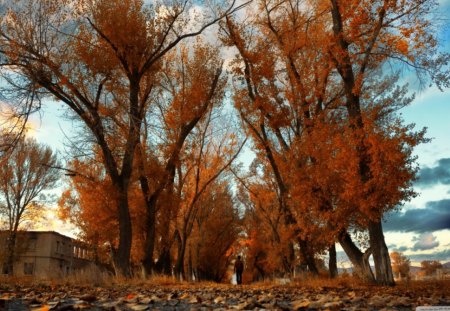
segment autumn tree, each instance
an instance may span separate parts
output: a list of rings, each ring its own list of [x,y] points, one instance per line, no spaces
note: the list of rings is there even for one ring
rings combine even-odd
[[[238,156],[234,152],[237,147],[235,134],[229,134],[229,124],[223,123],[219,125],[217,121],[221,116],[223,93],[225,82],[221,75],[221,62],[215,49],[197,40],[190,49],[183,45],[166,56],[161,65],[162,77],[155,86],[154,106],[147,113],[140,142],[136,151],[135,169],[130,187],[130,210],[133,229],[133,246],[131,250],[132,260],[135,265],[143,263],[146,275],[154,270],[165,273],[171,273],[171,249],[174,242],[174,224],[181,203],[177,187],[187,178],[181,171],[187,168],[189,175],[193,167],[199,167],[195,170],[199,175],[200,189],[192,190],[193,184],[179,188],[183,197],[194,190],[198,192],[189,204],[188,210],[195,210],[188,219],[189,223],[181,236],[187,239],[200,207],[197,201],[208,184],[218,177],[228,164]],[[76,172],[70,182],[74,185],[61,199],[60,203],[62,212],[82,228],[83,238],[92,241],[95,236],[98,242],[116,246],[117,242],[111,232],[117,230],[117,222],[111,213],[112,194],[111,182],[101,165],[101,155],[97,147],[92,150],[95,157],[91,159],[87,158],[70,163],[70,172]],[[125,123],[120,116],[115,116],[113,125],[120,129],[125,128]],[[184,265],[184,254],[179,259]],[[208,167],[206,171],[201,165]]]
[[[441,269],[442,268],[442,264],[438,261],[434,260],[426,260],[421,262],[421,270],[424,271],[425,275],[427,275],[427,276],[435,274],[437,269]]]
[[[378,7],[372,2],[342,3],[348,19],[343,24],[336,2],[262,1],[258,1],[257,17],[240,24],[228,19],[223,26],[225,35],[224,43],[237,49],[240,54],[234,64],[236,83],[235,102],[244,123],[253,137],[260,156],[266,156],[284,199],[285,210],[296,220],[297,234],[307,240],[319,233],[319,241],[326,241],[332,245],[338,238],[362,277],[370,282],[374,280],[368,259],[373,253],[375,259],[377,283],[394,284],[380,221],[383,214],[414,195],[410,185],[417,171],[411,149],[424,140],[424,131],[415,132],[412,126],[403,124],[394,112],[411,102],[404,88],[394,86],[398,77],[381,74],[382,65],[399,55],[394,46],[374,45],[372,41],[393,35],[384,22],[389,21],[391,27],[401,27],[397,22],[410,14],[420,13],[422,26],[427,26],[427,4],[420,8],[413,6],[399,7],[387,2]],[[428,36],[414,28],[433,52],[429,55],[414,50],[417,67],[431,73],[433,78],[446,76],[439,67],[445,64],[447,55],[436,57],[433,40],[427,42]],[[348,233],[349,228],[369,230],[370,246],[364,253],[358,249]],[[317,246],[316,252],[325,246],[318,243],[308,243]],[[384,10],[389,10],[390,18],[385,20]],[[391,171],[391,175],[399,178],[389,178],[384,171]],[[361,9],[361,14],[355,14],[355,8]],[[351,71],[359,72],[357,80]],[[347,36],[356,42],[346,42]],[[352,31],[361,33],[352,37]]]
[[[245,236],[244,241],[246,268],[244,273],[252,280],[260,280],[273,275],[282,275],[286,270],[286,265],[290,264],[287,256],[290,251],[290,244],[292,237],[292,229],[284,223],[283,211],[280,207],[276,183],[273,179],[264,178],[262,164],[256,158],[250,167],[250,171],[245,175],[234,173],[239,183],[239,188],[238,197],[240,202],[245,208],[245,212],[243,220],[243,226],[245,230]]]
[[[180,197],[179,205],[179,209],[177,213],[177,226],[176,233],[178,245],[177,259],[175,267],[175,271],[179,275],[185,276],[184,266],[187,243],[196,223],[199,224],[198,216],[204,208],[201,202],[203,196],[207,194],[211,185],[221,182],[225,182],[224,178],[225,172],[231,165],[239,154],[245,142],[239,143],[237,135],[225,129],[221,135],[218,135],[219,129],[212,125],[217,124],[217,120],[212,120],[213,115],[209,114],[207,118],[199,125],[197,134],[191,141],[187,148],[181,163],[177,171],[178,187],[177,191]]]
[[[390,255],[392,263],[392,269],[394,274],[399,278],[407,278],[409,277],[410,269],[410,260],[400,252],[392,252]]]
[[[434,1],[407,1],[400,5],[396,2],[384,1],[349,1],[329,0],[329,16],[332,29],[328,46],[331,63],[340,76],[345,99],[345,105],[350,121],[350,126],[354,131],[357,154],[359,161],[357,170],[361,180],[361,197],[369,198],[368,194],[374,193],[372,183],[375,172],[371,166],[374,155],[369,152],[369,143],[365,137],[367,130],[367,122],[362,108],[363,89],[370,81],[371,74],[389,61],[399,61],[404,64],[410,65],[420,73],[429,75],[439,86],[448,86],[448,73],[445,68],[449,58],[448,54],[439,54],[431,27],[430,18],[432,11],[436,4]],[[371,251],[374,258],[377,282],[381,284],[394,285],[389,255],[384,239],[381,221],[383,213],[387,206],[376,200],[368,200],[362,204],[367,212],[366,216],[370,221],[367,227],[369,231]],[[387,207],[394,208],[393,204]]]
[[[191,5],[189,1],[172,2],[167,5],[163,3],[152,5],[139,0],[121,1],[64,1],[56,0],[41,2],[23,0],[13,2],[3,11],[0,38],[3,75],[10,91],[23,92],[36,99],[48,97],[61,101],[92,136],[94,142],[101,150],[103,164],[115,190],[115,213],[119,223],[119,242],[114,258],[116,274],[130,276],[129,265],[132,231],[128,199],[128,195],[136,147],[139,141],[143,122],[149,103],[161,59],[183,39],[195,36],[230,12],[235,2],[220,12],[216,11],[197,24],[189,25]],[[117,136],[112,120],[117,114],[127,120],[127,127],[123,130],[121,139],[111,139]]]
[[[311,223],[299,223],[300,218],[306,222],[309,217],[294,217],[298,208],[297,200],[291,200],[293,187],[297,184],[297,180],[291,178],[292,167],[287,168],[287,164],[293,164],[295,170],[300,169],[311,159],[296,157],[294,152],[295,146],[309,131],[316,118],[333,105],[340,95],[330,86],[330,68],[317,46],[316,41],[320,42],[324,34],[321,28],[320,19],[303,9],[298,1],[258,1],[258,14],[245,23],[238,23],[229,18],[223,23],[224,43],[237,49],[240,55],[234,62],[234,73],[236,77],[236,90],[234,100],[244,124],[254,141],[258,156],[273,170],[268,175],[276,181],[279,193],[279,203],[282,208],[286,225],[294,228],[294,237],[300,246],[301,254],[310,271],[316,274],[319,272],[315,266],[313,241],[315,226]]]
[[[0,105],[0,162],[5,159],[15,146],[26,134],[30,115],[38,110],[40,105],[39,100],[36,106],[35,97],[27,92],[11,92],[3,86],[0,86],[0,92],[1,96]]]
[[[78,239],[82,240],[92,247],[94,251],[94,259],[99,262],[110,263],[106,255],[106,253],[109,257],[109,250],[105,253],[102,249],[103,246],[109,245],[117,248],[118,222],[114,212],[115,208],[114,204],[113,187],[105,172],[101,160],[95,158],[87,159],[87,158],[71,161],[67,164],[68,170],[66,180],[67,187],[62,193],[58,202],[59,207],[58,212],[60,219],[61,219],[76,226],[79,230]]]
[[[161,96],[156,98],[156,106],[151,116],[157,116],[153,120],[149,119],[148,127],[149,131],[143,135],[138,162],[141,167],[139,181],[147,205],[147,233],[145,251],[145,257],[143,263],[147,273],[151,271],[153,265],[156,224],[155,220],[158,210],[158,199],[163,193],[173,191],[173,196],[177,194],[173,190],[177,169],[180,165],[181,155],[185,149],[191,147],[195,150],[195,145],[186,146],[186,142],[194,137],[203,134],[197,128],[201,121],[211,117],[212,111],[218,110],[224,95],[225,78],[222,74],[222,62],[216,49],[203,43],[199,39],[190,50],[186,45],[168,56],[161,70],[163,75],[160,86],[162,91]],[[160,175],[154,177],[149,170],[151,164],[159,166]],[[158,152],[147,148],[156,142],[160,147]],[[158,140],[154,136],[153,129],[157,130]],[[209,122],[206,122],[205,130],[209,130]],[[171,215],[166,215],[164,222],[171,218]],[[164,251],[166,256],[170,248],[166,247]],[[169,236],[167,232],[162,239],[167,239]],[[168,222],[166,228],[170,227]],[[181,175],[176,178],[183,178]],[[190,152],[195,152],[191,148]]]
[[[228,271],[233,252],[233,247],[237,241],[240,230],[240,219],[239,214],[234,197],[228,184],[228,180],[222,177],[221,181],[212,183],[206,193],[200,198],[198,203],[201,207],[197,214],[188,246],[188,273],[195,276],[196,281],[205,280],[210,280],[218,282],[224,281]]]
[[[24,226],[25,222],[35,221],[41,214],[43,208],[40,203],[40,196],[44,191],[54,187],[59,178],[59,172],[54,167],[58,165],[57,157],[49,147],[39,145],[32,139],[20,139],[7,159],[0,168],[0,217],[4,219],[7,223],[8,238],[6,247],[7,249],[7,256],[5,264],[6,270],[8,274],[14,274],[13,265],[15,258],[16,239],[19,228]]]

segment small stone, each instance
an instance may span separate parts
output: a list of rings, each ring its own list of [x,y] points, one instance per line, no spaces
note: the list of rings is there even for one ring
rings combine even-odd
[[[80,297],[81,300],[88,302],[93,302],[97,300],[97,297],[95,295],[89,294],[85,294]]]
[[[109,301],[111,302],[106,302],[102,304],[101,305],[102,308],[107,309],[112,309],[116,307],[119,303],[117,302],[111,301],[113,302]]]
[[[358,304],[362,302],[363,300],[364,302],[364,298],[360,296],[358,296],[354,297],[351,301],[352,304]]]
[[[150,306],[141,304],[133,303],[129,304],[131,303],[127,304],[126,303],[126,307],[132,310],[137,311],[144,311],[149,309],[149,307]]]
[[[77,304],[73,305],[73,309],[78,310],[82,310],[91,309],[92,307],[92,305],[88,303],[84,302],[80,303],[75,303]]]
[[[412,303],[410,299],[411,298],[405,297],[398,297],[388,304],[389,307],[410,307]]]
[[[153,298],[153,296],[151,297],[143,297],[139,299],[139,302],[142,304],[151,304],[157,301]]]
[[[188,297],[192,296],[188,293],[184,293],[178,298],[183,300],[184,299],[190,298]]]
[[[290,304],[292,304],[292,308],[295,310],[300,310],[308,308],[311,303],[311,301],[307,300],[296,300],[298,301],[294,301]]]
[[[245,302],[244,302],[242,303],[241,303],[235,306],[236,309],[241,310],[246,310],[253,309],[252,307],[251,309],[249,303]]]
[[[178,298],[178,293],[176,292],[172,292],[174,293],[170,293],[168,296],[168,300],[174,299]]]
[[[332,302],[324,303],[323,308],[330,310],[340,310],[343,305],[344,304],[340,301],[334,301]]]
[[[387,299],[385,297],[379,296],[373,296],[369,301],[369,305],[373,307],[378,308],[385,307],[387,304]]]
[[[203,302],[202,301],[202,299],[201,298],[197,296],[193,296],[189,301],[189,303],[194,304]]]
[[[320,309],[323,305],[324,304],[319,301],[313,301],[315,302],[311,302],[308,307],[308,309]]]

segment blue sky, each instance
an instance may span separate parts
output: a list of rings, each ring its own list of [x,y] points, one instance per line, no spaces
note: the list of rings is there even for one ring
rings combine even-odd
[[[442,92],[435,87],[416,92],[416,99],[410,106],[403,109],[402,114],[407,123],[415,123],[417,128],[427,127],[427,137],[432,138],[431,142],[417,147],[415,153],[418,157],[418,162],[420,166],[419,179],[415,184],[415,189],[420,195],[407,203],[400,213],[388,216],[384,226],[386,241],[391,251],[396,250],[401,251],[410,258],[412,262],[416,264],[425,259],[435,259],[445,262],[450,261],[450,121],[450,90],[446,89]],[[438,37],[443,51],[450,52],[450,0],[440,0],[439,15],[442,19]],[[414,82],[410,85],[414,88]]]
[[[415,189],[420,195],[406,204],[400,213],[389,215],[384,226],[386,242],[391,251],[396,250],[402,251],[406,255],[416,264],[425,258],[445,261],[450,261],[450,137],[450,90],[440,91],[436,88],[430,88],[418,94],[416,100],[402,112],[406,122],[416,124],[417,128],[428,127],[427,135],[432,141],[417,148],[416,153],[420,167],[419,178],[415,185]]]
[[[416,151],[421,169],[420,173],[421,179],[416,183],[415,188],[420,195],[407,203],[400,213],[388,216],[385,225],[385,237],[390,251],[399,250],[409,257],[414,264],[418,264],[423,259],[435,259],[445,262],[450,260],[450,114],[450,90],[440,91],[434,87],[417,92],[415,101],[408,107],[402,110],[402,115],[407,123],[415,123],[417,128],[428,127],[428,137],[433,139],[430,143],[419,146]],[[73,130],[71,122],[61,118],[62,111],[59,103],[51,102],[44,106],[41,119],[35,115],[33,119],[34,135],[39,141],[44,142],[63,153],[63,144],[65,140],[63,130],[67,133],[72,134]],[[441,0],[439,13],[443,18],[442,25],[439,35],[440,42],[444,51],[450,51],[450,0]],[[72,230],[57,220],[53,214],[49,214],[45,223],[42,227],[59,231],[68,234]],[[413,81],[411,88],[416,88]],[[246,157],[252,157],[248,153]]]

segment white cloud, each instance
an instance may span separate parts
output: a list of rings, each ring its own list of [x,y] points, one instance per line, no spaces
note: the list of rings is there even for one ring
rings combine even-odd
[[[433,249],[439,246],[439,241],[437,241],[437,238],[432,234],[434,233],[423,233],[419,237],[415,237],[414,236],[413,241],[417,241],[416,242],[413,247],[413,250],[428,250]]]

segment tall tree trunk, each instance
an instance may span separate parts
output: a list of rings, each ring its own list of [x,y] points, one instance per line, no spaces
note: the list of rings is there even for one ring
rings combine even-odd
[[[291,274],[293,270],[293,266],[295,258],[294,242],[290,241],[288,243],[288,254],[283,256],[283,263],[284,269],[286,274]]]
[[[119,245],[117,251],[113,252],[114,256],[113,260],[114,262],[115,272],[116,276],[126,277],[127,278],[131,276],[130,265],[129,258],[130,260],[132,237],[132,229],[131,218],[129,213],[128,202],[128,193],[127,189],[120,189],[118,204],[119,228]]]
[[[311,251],[309,247],[309,241],[305,239],[298,238],[298,242],[300,247],[300,252],[302,259],[302,261],[306,263],[308,270],[312,275],[317,276],[319,275],[318,270],[315,262],[314,255]]]
[[[390,258],[388,249],[386,245],[382,228],[382,224],[378,221],[379,222],[369,222],[369,231],[370,245],[371,247],[375,265],[376,280],[378,284],[391,286],[395,285],[392,270]]]
[[[339,242],[352,263],[356,273],[363,281],[371,283],[375,283],[375,279],[369,263],[370,249],[363,254],[359,249],[353,242],[349,234],[345,231],[339,235]]]
[[[184,261],[186,246],[186,235],[180,236],[179,231],[178,234],[177,239],[178,243],[178,255],[177,260],[175,264],[175,269],[176,277],[180,279],[185,279],[184,270]]]
[[[171,275],[171,258],[170,251],[172,243],[170,232],[171,223],[173,207],[173,201],[167,208],[161,211],[161,227],[160,231],[161,231],[160,237],[161,241],[161,249],[159,254],[158,261],[155,268],[156,268],[158,272],[167,275]],[[170,192],[169,193],[170,197],[174,197],[175,195],[173,191],[171,191],[173,189],[173,185],[169,185],[167,188]]]
[[[156,233],[156,202],[157,200],[155,196],[152,196],[146,203],[147,207],[146,212],[147,212],[146,219],[146,236],[144,254],[143,264],[144,272],[144,277],[147,278],[151,274],[154,267],[154,260],[153,256],[155,243]]]
[[[189,245],[188,263],[188,275],[187,279],[190,281],[193,281],[193,269],[192,258],[191,245]]]
[[[14,275],[14,264],[16,239],[17,235],[16,231],[12,230],[9,233],[7,243],[7,252],[5,266],[5,270],[7,271],[1,271],[3,272],[7,272],[8,275]]]
[[[258,272],[258,274],[256,278],[256,279],[257,280],[253,279],[255,281],[260,281],[265,279],[265,272],[263,268],[259,265],[259,261],[262,256],[263,258],[267,257],[261,250],[254,258],[253,266],[255,267]]]
[[[155,265],[155,271],[158,273],[163,274],[169,276],[171,275],[171,261],[170,248],[166,246],[163,246],[159,254],[158,260]]]
[[[329,247],[329,265],[328,263],[329,269],[329,274],[330,278],[334,278],[338,275],[337,262],[336,247],[334,243]]]

